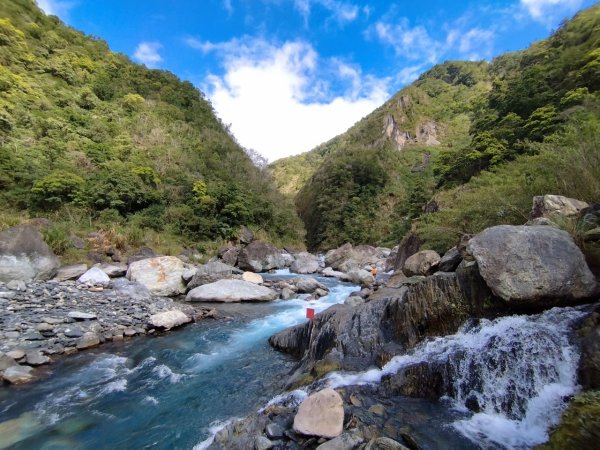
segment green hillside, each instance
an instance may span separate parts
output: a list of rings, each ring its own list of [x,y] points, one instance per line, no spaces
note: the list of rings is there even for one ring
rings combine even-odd
[[[600,172],[598,138],[600,63],[600,5],[579,14],[546,40],[534,44],[528,50],[503,55],[490,62],[449,62],[436,66],[346,132],[306,154],[279,161],[271,166],[271,171],[288,193],[296,193],[295,202],[307,229],[307,245],[314,249],[332,248],[345,242],[394,245],[411,227],[432,247],[442,251],[451,246],[460,234],[476,232],[494,223],[523,223],[531,206],[531,196],[552,192],[596,202],[600,196]],[[302,170],[296,179],[287,175],[302,165]]]
[[[300,242],[302,227],[290,202],[280,195],[264,172],[256,167],[215,115],[211,105],[197,89],[166,71],[151,70],[131,62],[126,56],[111,52],[106,43],[65,26],[57,17],[44,15],[31,0],[0,1],[0,201],[9,208],[3,211],[3,223],[10,223],[16,215],[49,217],[57,223],[68,222],[70,227],[122,226],[122,231],[141,243],[146,233],[158,232],[190,241],[206,241],[230,237],[242,225],[247,225],[277,240]]]

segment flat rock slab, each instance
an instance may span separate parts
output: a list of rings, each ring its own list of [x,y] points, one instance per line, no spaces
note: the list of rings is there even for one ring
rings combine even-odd
[[[231,279],[232,280],[220,280],[216,282],[200,286],[193,289],[187,294],[186,299],[188,301],[221,302],[229,303],[233,302],[252,301],[268,301],[275,300],[278,296],[277,292],[266,287],[257,285],[247,281]]]
[[[73,280],[78,278],[82,276],[83,274],[87,272],[88,268],[87,264],[75,264],[77,265],[72,265],[60,267],[55,275],[54,280],[59,281]]]
[[[88,313],[77,311],[72,311],[67,314],[69,318],[80,321],[87,320],[93,320],[97,319],[97,315],[92,313]]]
[[[22,366],[18,365],[16,366],[12,366],[6,369],[3,373],[3,378],[11,384],[19,384],[26,383],[33,380],[34,376],[30,373],[33,371],[33,368],[28,366]]]
[[[343,424],[344,414],[343,401],[339,394],[333,389],[326,388],[309,396],[302,402],[294,419],[293,428],[296,432],[304,435],[331,438],[339,436],[343,430]]]
[[[182,325],[191,322],[192,319],[180,310],[172,310],[163,312],[151,315],[149,319],[149,324],[157,328],[160,328],[168,330]]]
[[[489,228],[472,238],[467,245],[467,252],[475,258],[482,276],[493,293],[504,300],[515,304],[532,306],[539,302],[557,302],[590,298],[595,294],[597,284],[593,275],[587,265],[584,256],[569,234],[553,227],[543,226],[516,226],[502,225]]]

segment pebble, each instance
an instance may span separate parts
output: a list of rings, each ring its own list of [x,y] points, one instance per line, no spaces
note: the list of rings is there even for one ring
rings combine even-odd
[[[92,313],[88,313],[77,311],[72,311],[67,314],[67,316],[73,319],[82,321],[83,320],[93,320],[97,319],[97,315]]]

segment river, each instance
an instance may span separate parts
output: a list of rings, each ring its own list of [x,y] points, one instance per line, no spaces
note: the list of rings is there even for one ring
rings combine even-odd
[[[267,338],[278,331],[304,321],[307,302],[301,299],[265,303],[227,305],[221,310],[232,317],[224,320],[206,320],[160,336],[136,338],[122,344],[111,344],[64,359],[50,366],[47,378],[30,385],[0,389],[0,448],[53,450],[58,449],[183,449],[202,448],[219,424],[234,417],[242,417],[258,409],[283,390],[282,384],[294,363],[293,359],[269,348]],[[476,356],[493,351],[483,344],[484,337],[508,335],[508,339],[531,340],[534,335],[547,336],[539,345],[525,348],[522,352],[547,350],[553,355],[542,368],[547,378],[533,377],[540,382],[531,388],[523,362],[532,355],[520,353],[512,359],[519,362],[513,372],[505,370],[503,376],[517,378],[516,383],[525,383],[527,391],[519,394],[529,396],[519,411],[504,411],[496,405],[510,389],[499,381],[479,382],[481,413],[474,415],[460,407],[463,397],[478,389],[456,387],[456,398],[445,402],[407,400],[402,407],[407,418],[425,413],[436,418],[436,426],[448,449],[460,441],[487,448],[527,448],[546,434],[542,421],[555,420],[562,410],[556,399],[576,392],[575,371],[577,356],[569,345],[563,328],[582,313],[570,309],[567,315],[558,314],[496,322],[484,322],[461,331],[452,337],[435,340],[418,348],[411,356],[394,358],[387,367],[358,374],[332,374],[329,383],[336,386],[365,383],[377,383],[382,376],[420,358],[445,358],[467,348]],[[329,295],[310,305],[319,312],[333,304],[342,302],[357,286],[319,277],[331,290]],[[487,370],[482,377],[499,377],[486,362],[460,358],[454,365],[457,376],[472,370]],[[432,438],[431,424],[414,430],[424,448],[437,448],[441,440]],[[536,321],[546,333],[532,332],[526,335],[509,335],[510,330],[521,331],[533,327]],[[514,355],[515,346],[501,341],[494,349],[504,346]],[[530,411],[553,408],[545,417]],[[520,429],[535,424],[534,436]],[[547,368],[557,364],[564,368],[552,371]],[[552,399],[538,399],[544,395]]]

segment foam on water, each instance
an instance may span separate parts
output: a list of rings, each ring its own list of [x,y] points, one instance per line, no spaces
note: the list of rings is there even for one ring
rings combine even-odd
[[[335,387],[362,384],[379,383],[383,377],[420,362],[444,365],[449,399],[455,408],[465,411],[466,399],[475,399],[482,411],[467,419],[456,421],[452,426],[476,444],[514,449],[528,448],[548,440],[548,429],[557,423],[566,405],[565,399],[578,391],[577,372],[579,357],[577,350],[569,341],[569,331],[573,323],[585,314],[580,308],[554,308],[539,315],[505,317],[494,320],[481,320],[478,324],[467,323],[456,334],[423,342],[408,355],[397,356],[381,369],[373,369],[360,373],[332,373],[326,379],[328,386]]]
[[[211,424],[208,430],[209,437],[195,445],[192,450],[205,450],[212,444],[217,433],[223,429],[231,423],[239,419],[236,418],[232,418],[226,421],[216,421]]]

